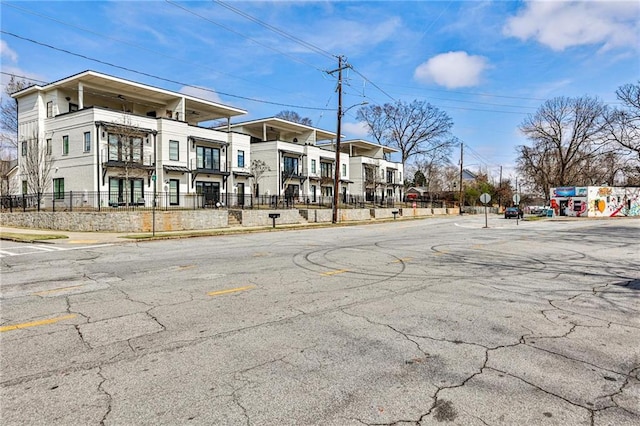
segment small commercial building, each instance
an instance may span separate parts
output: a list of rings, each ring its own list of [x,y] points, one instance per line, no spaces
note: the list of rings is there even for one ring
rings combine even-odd
[[[601,217],[640,216],[640,187],[620,187],[598,186],[590,186],[586,187],[559,187],[550,189],[550,205],[556,216],[582,217]]]

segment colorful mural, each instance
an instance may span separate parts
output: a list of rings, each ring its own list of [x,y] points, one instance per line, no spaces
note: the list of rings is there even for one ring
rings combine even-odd
[[[551,200],[550,204],[556,215],[560,216],[579,217],[605,217],[628,216],[640,216],[640,187],[559,187],[557,188],[552,188],[550,192]]]

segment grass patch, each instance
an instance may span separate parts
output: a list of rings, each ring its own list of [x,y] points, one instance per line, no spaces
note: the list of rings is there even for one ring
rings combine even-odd
[[[46,240],[61,239],[66,239],[69,237],[65,235],[55,234],[28,234],[16,233],[4,232],[0,234],[0,239],[18,242],[33,242]]]

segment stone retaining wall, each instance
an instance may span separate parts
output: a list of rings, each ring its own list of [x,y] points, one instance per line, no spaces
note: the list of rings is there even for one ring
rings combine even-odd
[[[153,212],[144,211],[138,212],[30,212],[8,213],[0,213],[0,221],[3,226],[26,228],[75,231],[132,232],[152,232],[153,226]],[[187,211],[155,211],[155,232],[198,230],[228,227],[228,212],[224,210],[191,210]]]
[[[269,226],[273,225],[273,220],[269,218],[269,214],[278,214],[280,215],[275,221],[276,226],[280,224],[295,224],[304,223],[304,220],[297,209],[290,209],[286,210],[244,210],[240,211],[242,226],[252,227],[255,226]]]

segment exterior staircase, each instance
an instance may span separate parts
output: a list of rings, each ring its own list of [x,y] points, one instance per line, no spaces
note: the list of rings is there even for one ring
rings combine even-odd
[[[229,210],[228,213],[229,214],[228,221],[228,226],[231,227],[237,227],[242,226],[242,217],[241,212],[240,212],[233,210]]]

